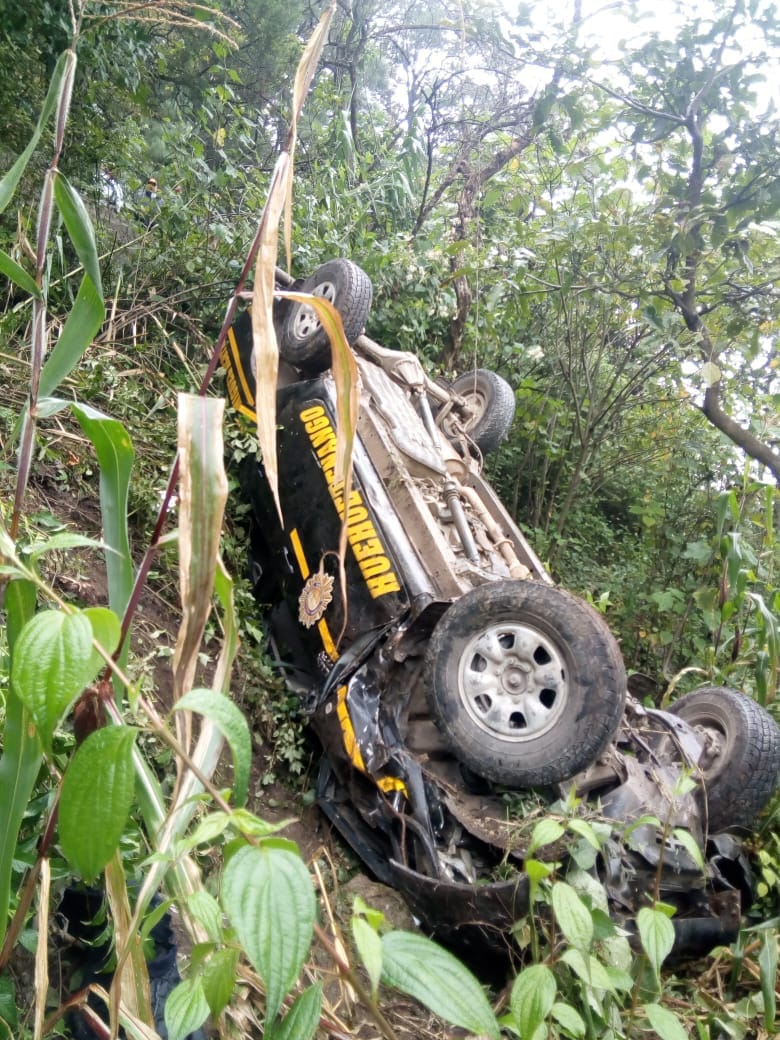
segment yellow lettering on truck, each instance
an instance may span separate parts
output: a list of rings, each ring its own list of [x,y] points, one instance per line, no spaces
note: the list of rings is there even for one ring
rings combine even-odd
[[[359,490],[353,489],[350,494],[347,533],[347,537],[372,599],[400,591],[400,584]],[[300,416],[313,449],[320,463],[329,493],[339,516],[343,519],[345,508],[342,482],[335,482],[334,477],[336,462],[336,435],[326,411],[321,405],[313,405],[301,411]]]

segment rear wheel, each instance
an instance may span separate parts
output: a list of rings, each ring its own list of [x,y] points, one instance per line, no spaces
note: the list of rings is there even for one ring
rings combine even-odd
[[[335,307],[341,318],[347,341],[351,346],[363,331],[370,309],[372,297],[372,282],[360,267],[347,259],[335,259],[324,264],[300,286],[300,292],[323,297]],[[304,371],[315,373],[326,370],[331,365],[331,350],[329,338],[314,308],[307,304],[295,301],[290,306],[282,323],[279,340],[280,353],[287,362]]]
[[[748,696],[734,689],[712,686],[699,689],[682,697],[668,708],[696,731],[702,743],[703,751],[699,766],[706,798],[708,826],[712,832],[733,828],[748,828],[770,799],[777,785],[780,768],[780,730],[770,715]]]
[[[464,433],[475,443],[484,456],[494,451],[506,437],[513,421],[515,409],[515,395],[509,383],[496,373],[486,369],[478,369],[458,377],[450,388],[453,392],[467,401],[470,413],[465,419],[455,408],[441,420],[442,432],[453,442],[457,442],[459,436]]]
[[[431,713],[453,754],[476,774],[508,787],[542,786],[568,779],[592,763],[612,738],[622,717],[626,687],[625,669],[616,642],[599,615],[582,601],[562,590],[533,582],[501,581],[473,588],[447,610],[433,632],[426,657],[426,690]]]

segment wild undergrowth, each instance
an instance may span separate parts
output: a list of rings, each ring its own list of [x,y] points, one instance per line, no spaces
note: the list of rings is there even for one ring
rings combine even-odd
[[[0,1035],[25,1039],[61,1035],[66,1015],[79,1014],[98,1037],[158,1038],[143,941],[162,912],[174,906],[188,938],[189,957],[163,1011],[168,1036],[180,1040],[207,1022],[223,1037],[258,1035],[284,1040],[358,1033],[336,1010],[323,984],[335,976],[348,987],[374,1032],[390,1040],[399,1035],[386,1005],[389,988],[412,995],[442,1020],[477,1036],[566,1037],[738,1037],[773,1028],[777,963],[771,922],[756,922],[733,951],[718,950],[707,965],[713,989],[692,997],[684,977],[665,971],[674,936],[668,908],[652,899],[629,928],[608,918],[605,889],[588,872],[604,848],[605,832],[567,807],[536,821],[528,839],[529,912],[517,922],[515,939],[524,964],[501,997],[489,993],[458,959],[420,934],[394,929],[381,913],[357,899],[346,930],[320,911],[312,872],[280,823],[269,823],[248,808],[251,782],[270,780],[280,760],[293,775],[306,767],[296,722],[261,653],[264,641],[247,585],[231,578],[225,559],[239,567],[245,534],[240,509],[224,524],[229,485],[224,459],[253,448],[235,435],[223,449],[223,400],[209,389],[231,309],[218,329],[202,323],[172,294],[136,306],[120,291],[125,274],[108,284],[100,237],[81,195],[60,170],[87,0],[72,7],[71,44],[59,58],[30,144],[0,179],[0,212],[7,211],[54,127],[38,197],[35,250],[0,253],[0,269],[13,288],[0,327],[0,363],[4,375],[0,531],[3,630],[0,639]],[[49,986],[58,901],[67,889],[96,885],[105,894],[116,959],[109,989],[95,982],[67,993]],[[232,307],[255,262],[255,311],[266,311],[294,146],[294,128],[271,185],[253,247],[230,297]],[[299,112],[329,23],[326,12],[302,59],[292,108]],[[178,622],[172,644],[152,648],[161,633],[142,597],[151,589]],[[768,823],[760,858],[765,906],[771,907],[779,851]],[[161,20],[198,19],[198,5],[160,3],[154,12]],[[733,541],[723,544],[730,594],[744,597]],[[247,717],[261,721],[277,757],[257,757]],[[573,849],[573,868],[536,853],[565,839]],[[235,661],[244,643],[243,689],[236,691]],[[63,502],[77,502],[76,518],[63,515]],[[89,530],[77,522],[91,508]]]

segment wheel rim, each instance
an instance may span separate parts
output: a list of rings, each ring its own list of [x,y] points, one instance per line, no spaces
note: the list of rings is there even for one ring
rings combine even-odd
[[[488,735],[517,743],[538,738],[554,726],[564,712],[569,694],[564,662],[555,644],[536,629],[523,624],[502,623],[486,627],[470,640],[460,658],[458,674],[458,691],[461,701],[474,723]]]
[[[729,760],[733,746],[733,741],[730,737],[728,728],[719,719],[707,717],[690,723],[702,745],[702,753],[698,766],[705,781],[711,781],[721,773]]]
[[[470,433],[482,419],[488,407],[488,402],[486,394],[475,386],[466,394],[461,394],[470,409],[470,414],[463,420],[451,411],[443,420],[441,425],[445,435],[451,438],[461,432]]]
[[[304,340],[310,338],[321,327],[321,323],[314,308],[307,304],[302,304],[295,315],[292,325],[292,332],[295,339]],[[335,306],[336,288],[333,282],[325,281],[320,283],[311,291],[312,295],[322,297]]]

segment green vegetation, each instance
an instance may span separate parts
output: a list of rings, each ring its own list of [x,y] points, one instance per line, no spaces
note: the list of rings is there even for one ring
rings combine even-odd
[[[246,806],[258,778],[305,771],[305,747],[289,704],[261,655],[263,637],[242,575],[246,520],[223,463],[255,449],[252,436],[233,423],[223,453],[220,375],[198,396],[270,191],[278,155],[291,146],[295,71],[322,13],[299,1],[219,0],[210,6],[169,0],[150,5],[0,1],[0,290],[0,449],[0,576],[3,597],[0,654],[0,1037],[63,1036],[59,1000],[48,1001],[47,938],[57,895],[70,880],[103,878],[115,925],[118,964],[114,1009],[129,1037],[153,1037],[141,936],[152,927],[151,895],[163,885],[192,941],[189,968],[165,1011],[172,1040],[213,1016],[223,1034],[305,1039],[341,1029],[322,983],[303,972],[313,944],[352,989],[377,1032],[392,1039],[383,986],[409,992],[441,1019],[482,1036],[561,1037],[742,1037],[772,1034],[776,1015],[778,883],[777,799],[751,842],[760,898],[738,943],[713,955],[694,983],[666,965],[671,927],[662,904],[645,908],[636,922],[642,953],[634,958],[586,869],[604,837],[572,808],[537,823],[527,864],[535,911],[517,924],[518,945],[528,956],[498,1013],[465,967],[421,936],[397,930],[359,899],[350,918],[351,945],[319,924],[313,880],[295,845]],[[291,267],[302,276],[333,255],[352,256],[375,282],[370,334],[385,345],[415,350],[444,375],[479,365],[500,371],[516,389],[519,414],[510,438],[491,463],[490,477],[557,577],[605,611],[628,662],[659,705],[705,681],[741,687],[777,716],[780,656],[777,516],[779,115],[769,93],[778,56],[776,13],[769,2],[677,6],[669,25],[648,24],[627,4],[618,58],[592,43],[588,18],[543,25],[532,3],[509,19],[488,3],[380,4],[370,1],[334,8],[317,75],[296,124]],[[137,610],[142,592],[184,618],[173,643]],[[570,874],[532,854],[567,833],[580,844]],[[164,536],[178,451],[177,544]],[[252,729],[274,744],[276,757],[252,762]],[[36,945],[40,955],[26,973],[17,958]],[[158,197],[144,194],[148,175],[158,178]],[[123,190],[119,208],[104,173]]]

